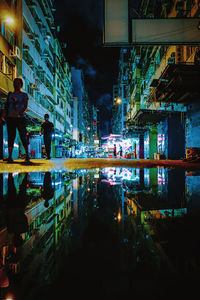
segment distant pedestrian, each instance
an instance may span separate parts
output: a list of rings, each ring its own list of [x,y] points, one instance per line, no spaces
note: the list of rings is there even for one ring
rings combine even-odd
[[[116,144],[114,144],[114,152],[113,152],[115,159],[117,155],[116,148]]]
[[[50,159],[51,148],[52,134],[54,131],[54,127],[53,123],[49,121],[49,116],[50,115],[46,114],[44,116],[45,121],[41,126],[40,136],[43,132],[43,135],[45,147],[47,158],[48,159]]]
[[[123,150],[121,144],[120,146],[120,157],[124,156],[123,155]]]
[[[7,159],[4,159],[9,163],[13,163],[12,154],[14,145],[14,141],[16,136],[16,129],[18,129],[19,134],[26,153],[25,160],[25,162],[30,162],[28,151],[27,131],[26,128],[26,120],[24,116],[24,112],[26,111],[28,104],[28,95],[25,93],[21,91],[21,90],[23,86],[23,82],[21,78],[15,78],[13,83],[14,87],[14,92],[9,92],[7,98],[6,105],[5,103],[5,108],[2,115],[2,121],[5,118],[7,124],[8,138],[8,151],[9,155]]]

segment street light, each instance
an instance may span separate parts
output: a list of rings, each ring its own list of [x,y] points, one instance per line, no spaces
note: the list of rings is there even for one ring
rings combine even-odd
[[[122,103],[122,99],[119,97],[117,97],[116,102],[117,104],[121,104]]]
[[[15,24],[14,23],[14,18],[10,16],[9,16],[5,18],[5,23],[11,25]]]

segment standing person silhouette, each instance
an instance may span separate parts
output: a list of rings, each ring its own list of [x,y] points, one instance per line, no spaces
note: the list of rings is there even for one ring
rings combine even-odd
[[[121,145],[120,146],[120,152],[119,150],[120,154],[121,159],[123,155],[123,149]]]
[[[117,154],[116,150],[117,152],[116,148],[116,144],[114,144],[113,152],[114,156],[115,159],[117,155]]]
[[[45,121],[41,126],[40,136],[43,133],[45,148],[47,156],[47,159],[50,159],[51,148],[52,134],[54,131],[54,127],[53,123],[49,121],[49,116],[50,115],[46,114],[44,116]]]
[[[28,175],[27,173],[25,174],[22,182],[19,187],[19,191],[17,192],[14,181],[13,174],[9,172],[8,177],[8,189],[6,197],[6,217],[7,229],[8,233],[13,234],[13,245],[17,246],[17,247],[22,245],[23,243],[23,239],[21,235],[23,233],[27,232],[28,230],[28,220],[25,214],[25,210],[27,203],[27,197],[26,190],[27,192]]]
[[[45,172],[44,180],[43,183],[43,187],[41,191],[41,195],[44,199],[45,201],[44,206],[47,208],[49,205],[49,200],[53,198],[55,190],[55,189],[52,185],[52,176],[50,172]]]
[[[23,145],[26,152],[25,161],[26,162],[30,162],[30,160],[28,150],[28,146],[26,126],[26,120],[24,116],[24,112],[26,111],[28,104],[28,95],[25,93],[21,91],[21,90],[23,86],[23,82],[21,78],[15,78],[13,83],[14,87],[14,92],[9,92],[7,98],[4,111],[3,110],[2,119],[6,118],[7,127],[8,135],[8,151],[9,155],[7,159],[6,159],[8,163],[13,163],[12,154],[14,145],[14,141],[16,136],[16,130],[17,128]]]

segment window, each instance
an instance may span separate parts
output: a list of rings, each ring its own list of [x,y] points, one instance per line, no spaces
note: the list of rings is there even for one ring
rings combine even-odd
[[[0,50],[0,71],[3,72],[3,54]]]
[[[32,31],[28,23],[24,17],[23,19],[23,27],[24,31],[28,34],[32,33]]]
[[[27,89],[29,94],[33,96],[34,94],[33,88],[32,88],[29,84]]]
[[[41,55],[41,50],[39,41],[36,39],[35,40],[35,47],[39,54]]]
[[[50,62],[48,58],[46,58],[46,65],[52,74],[53,74],[53,66],[51,62]],[[49,52],[45,52],[48,53],[48,57],[49,56]]]
[[[15,77],[15,65],[13,65],[9,59],[0,51],[0,71],[2,72],[6,75],[12,79],[16,78]]]
[[[5,57],[5,74],[7,75],[12,79],[14,79],[15,75],[15,66],[9,61],[7,57]]]
[[[13,33],[10,29],[9,30],[6,26],[2,21],[1,23],[1,31],[2,37],[3,35],[5,39],[6,39],[9,44],[13,45],[15,44],[15,40],[14,31]]]
[[[13,5],[16,5],[17,0],[5,0],[10,7]]]

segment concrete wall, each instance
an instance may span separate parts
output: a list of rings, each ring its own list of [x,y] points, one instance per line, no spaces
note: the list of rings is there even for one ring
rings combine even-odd
[[[152,127],[149,133],[149,157],[150,159],[154,159],[154,153],[158,152],[157,151],[157,127]]]
[[[162,139],[162,142],[158,140],[158,152],[163,153],[166,158],[171,159],[179,159],[184,158],[185,154],[185,121],[183,117],[182,117],[180,113],[170,115],[158,125],[158,139]]]
[[[168,158],[171,159],[179,159],[184,158],[185,154],[185,122],[183,118],[182,119],[181,114],[176,114],[172,116],[169,116],[168,119]]]

